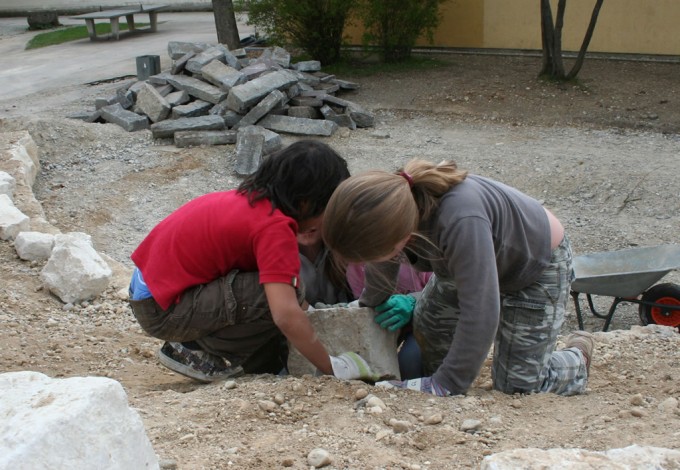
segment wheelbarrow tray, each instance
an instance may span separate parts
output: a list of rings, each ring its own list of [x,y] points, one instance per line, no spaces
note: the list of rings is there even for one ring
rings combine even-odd
[[[601,252],[577,256],[573,257],[575,277],[571,287],[572,291],[588,294],[627,298],[633,298],[637,297],[663,277],[669,272],[680,267],[680,245],[661,245],[657,246],[633,248],[609,252]]]

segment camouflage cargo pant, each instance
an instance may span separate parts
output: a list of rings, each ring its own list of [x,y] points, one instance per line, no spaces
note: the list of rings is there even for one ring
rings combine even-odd
[[[519,291],[503,294],[501,298],[500,322],[494,342],[492,373],[494,388],[505,393],[551,392],[563,395],[582,394],[588,381],[585,361],[580,350],[574,348],[555,350],[558,335],[564,320],[570,284],[573,277],[571,248],[567,236],[552,253],[551,263],[536,282]],[[414,312],[414,332],[422,351],[423,367],[427,376],[436,371],[449,350],[460,314],[456,284],[450,279],[443,279],[433,276],[426,286]]]

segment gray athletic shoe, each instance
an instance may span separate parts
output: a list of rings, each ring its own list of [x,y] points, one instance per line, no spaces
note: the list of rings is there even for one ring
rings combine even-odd
[[[194,379],[199,381],[208,383],[233,377],[242,376],[244,372],[241,366],[232,366],[227,364],[223,358],[206,352],[201,350],[193,350],[186,347],[178,342],[165,342],[158,354],[159,362],[168,368],[180,374]]]

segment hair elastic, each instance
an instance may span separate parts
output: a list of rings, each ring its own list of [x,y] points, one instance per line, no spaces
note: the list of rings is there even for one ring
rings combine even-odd
[[[398,174],[407,180],[408,183],[410,188],[413,188],[414,184],[414,182],[412,176],[408,173],[404,171],[400,171]]]

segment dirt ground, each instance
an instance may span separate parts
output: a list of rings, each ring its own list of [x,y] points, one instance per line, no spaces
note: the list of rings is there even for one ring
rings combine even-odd
[[[118,291],[126,286],[130,253],[157,221],[184,202],[205,192],[236,187],[233,146],[179,149],[166,142],[154,142],[148,131],[129,134],[114,125],[88,124],[64,118],[70,113],[93,106],[95,97],[108,95],[124,81],[70,87],[0,102],[1,130],[28,130],[39,147],[42,169],[33,188],[49,222],[61,232],[80,231],[92,235],[96,249],[114,259],[119,275],[106,295],[80,305],[66,306],[40,288],[40,264],[18,260],[11,242],[0,241],[0,371],[34,370],[53,377],[108,376],[123,384],[132,406],[139,411],[155,450],[166,468],[195,469],[309,468],[307,456],[316,447],[329,452],[329,469],[438,469],[478,467],[484,456],[515,448],[580,448],[599,451],[635,444],[680,449],[680,333],[668,327],[640,327],[636,304],[619,306],[609,333],[598,333],[588,393],[570,398],[547,394],[507,396],[491,390],[488,363],[467,397],[433,398],[413,392],[390,392],[359,382],[342,382],[332,378],[250,376],[219,384],[201,385],[160,367],[154,356],[162,342],[144,335]],[[557,85],[536,80],[541,58],[454,54],[439,57],[444,63],[432,69],[367,77],[339,77],[360,82],[361,89],[343,96],[376,113],[375,128],[341,132],[325,140],[347,158],[353,172],[374,168],[391,170],[415,156],[434,160],[455,159],[461,167],[511,184],[546,203],[566,225],[576,254],[677,243],[680,214],[680,63],[603,60],[586,60],[577,84]],[[586,314],[586,330],[601,330],[602,320]],[[577,328],[573,303],[563,334]],[[383,401],[379,409],[360,399],[368,392]],[[607,308],[610,298],[596,298],[597,306]],[[662,282],[680,282],[673,271]],[[475,430],[464,431],[472,419]]]

